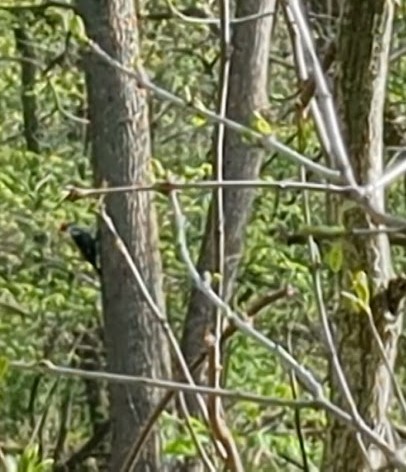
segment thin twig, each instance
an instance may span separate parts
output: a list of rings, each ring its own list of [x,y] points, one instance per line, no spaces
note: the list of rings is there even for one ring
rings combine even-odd
[[[310,48],[309,52],[314,61],[316,83],[323,92],[322,96],[324,99],[323,103],[327,111],[326,128],[331,135],[331,141],[334,145],[333,152],[340,170],[336,170],[317,163],[307,157],[283,144],[270,134],[260,132],[227,118],[223,118],[195,100],[187,101],[151,82],[145,70],[138,64],[136,70],[126,67],[107,53],[95,42],[88,38],[82,38],[91,51],[110,66],[134,78],[140,88],[144,88],[160,98],[199,115],[214,123],[221,123],[250,140],[254,144],[269,150],[276,151],[298,165],[303,165],[306,169],[332,181],[341,182],[344,176],[346,181],[350,186],[352,199],[366,211],[374,224],[386,224],[392,226],[406,226],[406,219],[386,213],[371,203],[365,187],[359,186],[355,180],[342,139],[335,114],[334,105],[312,45],[310,37]],[[309,33],[306,29],[306,22],[302,17],[303,29],[306,41]],[[297,2],[293,2],[293,8],[297,7]]]
[[[301,453],[302,457],[302,466],[304,471],[309,472],[308,456],[306,451],[306,447],[305,440],[301,424],[301,418],[300,411],[296,410],[292,413],[294,413],[294,420],[296,432],[298,439]],[[293,371],[289,372],[289,377],[292,394],[292,397],[295,401],[297,398],[297,384],[295,375]],[[292,353],[292,340],[291,331],[289,328],[287,339],[287,344],[289,352]]]
[[[54,84],[52,79],[51,78],[48,80],[48,84],[51,90],[52,96],[53,96],[56,108],[60,113],[68,119],[74,122],[83,125],[89,125],[90,121],[90,120],[75,115],[70,112],[64,108],[61,102],[58,91]]]
[[[260,395],[249,392],[239,391],[221,388],[217,389],[201,385],[192,385],[180,382],[171,381],[167,380],[153,379],[146,377],[112,373],[104,371],[91,371],[57,365],[48,360],[36,362],[10,361],[10,368],[32,372],[81,379],[87,379],[97,381],[105,381],[109,383],[133,385],[143,385],[152,388],[205,395],[217,395],[231,400],[240,401],[244,401],[276,407],[305,408],[316,409],[323,407],[317,400],[303,400],[295,401],[275,398]]]
[[[150,294],[136,265],[122,239],[119,235],[115,226],[110,216],[106,212],[103,204],[101,210],[101,216],[108,229],[115,238],[117,247],[125,259],[143,295],[155,318],[161,325],[175,355],[177,361],[186,380],[192,385],[194,385],[194,381],[180,348],[175,335],[172,330],[167,320]],[[132,469],[135,459],[133,456],[134,452],[133,448],[131,447],[121,468],[121,472],[125,472]],[[207,409],[203,399],[198,394],[197,400],[204,419],[208,419]]]
[[[68,470],[74,470],[88,457],[89,457],[97,446],[106,436],[109,433],[111,424],[110,425],[110,421],[107,420],[100,424],[99,424],[94,433],[85,443],[64,462],[60,465],[56,465],[55,472],[64,472]]]
[[[219,0],[220,20],[220,67],[219,90],[217,112],[221,118],[225,118],[227,114],[227,107],[230,78],[231,31],[230,24],[230,0]],[[243,472],[243,466],[234,439],[225,419],[221,398],[214,396],[209,396],[207,405],[210,422],[214,435],[222,444],[226,452],[226,467],[234,472]],[[224,197],[223,187],[219,186],[213,194],[213,211],[212,216],[214,220],[212,238],[215,249],[214,265],[213,270],[220,277],[216,284],[217,292],[222,299],[224,296],[225,278],[225,230]],[[217,308],[214,314],[214,335],[209,347],[208,364],[208,373],[209,385],[215,388],[221,387],[222,373],[222,358],[221,341],[224,319]],[[214,166],[215,180],[221,184],[223,181],[225,134],[226,129],[224,123],[218,123],[215,130]]]
[[[64,391],[63,396],[62,404],[60,410],[60,422],[58,435],[55,447],[54,448],[53,457],[54,463],[58,463],[60,457],[63,453],[67,436],[71,426],[72,405],[73,401],[73,395],[72,390],[69,385],[67,391]]]
[[[373,193],[377,190],[381,188],[386,188],[392,184],[395,181],[404,175],[406,171],[406,149],[398,152],[396,157],[394,158],[398,159],[402,159],[401,162],[386,169],[382,176],[379,177],[376,181],[371,183],[366,187],[368,192]]]
[[[179,402],[186,425],[193,442],[198,452],[203,463],[208,470],[212,472],[216,472],[216,469],[205,450],[198,436],[195,431],[191,421],[191,417],[186,403],[184,394],[180,391],[178,395]]]
[[[161,399],[155,409],[146,422],[133,446],[134,455],[136,455],[142,448],[151,433],[154,423],[155,424],[159,417],[171,400],[176,392],[176,390],[168,390]],[[290,287],[286,287],[260,296],[251,303],[249,305],[246,311],[247,317],[253,317],[268,305],[284,297],[293,295],[293,289]],[[207,352],[203,352],[200,356],[193,361],[190,367],[191,372],[194,373],[204,362],[207,356]],[[236,327],[233,325],[229,325],[223,333],[221,341],[221,346],[237,331]],[[178,381],[182,381],[184,380],[183,376],[179,376]]]
[[[181,255],[187,267],[190,276],[199,290],[203,292],[216,307],[221,308],[223,314],[233,324],[246,335],[256,340],[268,350],[276,354],[287,368],[297,370],[298,377],[308,390],[315,398],[319,398],[323,396],[321,385],[310,372],[298,363],[283,347],[269,339],[256,330],[246,321],[242,319],[235,313],[231,309],[211,288],[210,282],[202,279],[193,263],[187,246],[185,230],[185,219],[175,192],[171,192],[170,196],[174,213],[177,236],[177,241]]]
[[[358,187],[350,162],[339,125],[338,118],[331,93],[328,86],[323,70],[314,47],[311,32],[303,11],[303,5],[296,1],[285,1],[295,21],[294,27],[297,27],[301,40],[296,43],[298,47],[303,47],[303,56],[309,58],[308,70],[313,71],[316,88],[315,100],[319,101],[319,106],[322,117],[321,121],[325,124],[325,134],[331,146],[331,151],[333,155],[333,160],[339,169],[347,184],[354,188],[354,192]]]
[[[315,163],[310,159],[285,145],[269,134],[265,134],[257,131],[249,127],[238,123],[228,118],[222,117],[193,100],[188,101],[158,86],[151,82],[145,71],[140,65],[134,70],[125,66],[105,52],[99,45],[90,39],[86,37],[85,42],[92,52],[112,67],[126,74],[135,79],[139,86],[151,92],[162,100],[166,100],[191,112],[196,113],[204,117],[208,120],[214,123],[221,123],[240,134],[245,136],[255,144],[263,147],[268,150],[277,151],[282,155],[294,162],[305,166],[310,170],[323,177],[335,181],[340,181],[340,173],[320,164]]]
[[[308,236],[308,243],[312,269],[311,272],[315,294],[317,310],[319,315],[323,332],[324,340],[325,345],[330,355],[330,360],[334,373],[337,378],[339,387],[344,398],[349,406],[352,418],[357,425],[365,423],[360,415],[350,389],[337,352],[329,322],[324,301],[320,270],[320,255],[316,244],[311,236]],[[305,221],[307,225],[311,225],[310,206],[307,191],[304,194],[304,211]],[[357,434],[356,438],[362,452],[367,450],[362,439],[361,435]],[[303,181],[305,179],[305,173],[303,167],[301,171]],[[368,455],[364,455],[365,458],[368,462]]]
[[[331,153],[331,144],[318,103],[313,99],[316,88],[315,78],[310,73],[306,64],[305,55],[297,25],[292,17],[292,13],[283,1],[282,6],[288,30],[292,44],[297,73],[302,85],[298,103],[295,110],[302,115],[310,103],[310,108],[321,145],[322,145],[326,155],[330,158],[330,162],[334,164]],[[331,54],[326,54],[328,60],[324,59],[323,64],[324,71],[331,65],[330,60],[332,60]]]
[[[393,448],[369,427],[355,409],[356,415],[350,415],[333,403],[324,395],[322,385],[318,382],[310,371],[303,366],[281,346],[254,329],[250,324],[240,318],[212,289],[207,281],[202,279],[194,265],[187,247],[185,228],[185,220],[176,195],[173,191],[170,195],[175,217],[175,221],[177,232],[177,240],[182,258],[187,268],[191,278],[201,292],[205,294],[214,305],[222,309],[222,313],[242,332],[247,336],[254,339],[265,348],[276,355],[284,368],[288,371],[292,369],[303,386],[322,404],[326,411],[341,420],[354,429],[379,448],[387,457],[391,464],[406,468],[406,463],[396,452]]]
[[[397,398],[399,402],[401,412],[403,416],[403,420],[406,421],[406,401],[401,388],[397,380],[394,372],[390,362],[387,356],[385,351],[385,347],[374,320],[373,315],[371,309],[367,306],[366,313],[371,329],[373,337],[377,344],[381,357],[386,368],[394,389]]]
[[[250,302],[245,310],[245,316],[249,319],[254,317],[261,311],[268,306],[281,299],[286,298],[290,298],[296,294],[296,290],[292,286],[288,285],[277,290],[273,290],[260,295]],[[221,339],[222,346],[238,329],[234,324],[229,324],[223,332]]]
[[[85,188],[72,185],[65,187],[65,191],[68,193],[65,199],[71,201],[75,201],[84,198],[96,198],[102,195],[117,193],[148,191],[154,191],[166,194],[173,190],[209,190],[233,188],[246,189],[250,188],[261,189],[273,189],[291,191],[299,191],[306,190],[319,192],[348,194],[352,191],[350,187],[331,184],[313,183],[311,182],[305,183],[292,180],[285,181],[255,180],[228,180],[221,182],[210,180],[187,182],[182,182],[171,179],[167,181],[160,181],[150,184],[140,182],[130,185],[100,188]]]
[[[215,18],[208,18],[208,14],[204,10],[200,10],[199,13],[202,16],[195,16],[193,17],[179,10],[173,5],[172,0],[167,0],[167,3],[173,15],[177,17],[187,23],[221,26],[221,19]],[[253,21],[257,21],[268,16],[274,15],[274,10],[269,10],[271,11],[258,13],[239,18],[234,18],[229,20],[229,25],[234,25],[241,24]]]

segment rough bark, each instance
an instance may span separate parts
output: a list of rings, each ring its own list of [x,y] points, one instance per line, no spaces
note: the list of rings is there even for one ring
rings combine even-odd
[[[393,16],[393,2],[381,0],[345,0],[343,4],[337,48],[337,66],[336,97],[351,161],[358,181],[364,183],[374,182],[381,173],[383,164],[383,117],[389,48]],[[356,313],[343,304],[335,316],[336,339],[340,359],[356,404],[362,417],[379,434],[389,441],[390,435],[387,412],[391,399],[390,378],[379,351],[366,315]],[[385,346],[386,354],[392,366],[396,355],[396,346],[401,320],[396,308],[388,303],[391,297],[389,281],[393,276],[391,264],[389,241],[387,235],[351,237],[345,241],[344,250],[345,263],[343,281],[344,289],[351,291],[351,275],[360,270],[365,271],[370,282],[373,318]],[[352,431],[336,420],[331,420],[325,446],[322,470],[328,472],[349,470],[364,471],[370,470]],[[367,216],[361,210],[350,210],[345,213],[344,222],[348,228],[373,226]],[[344,409],[348,407],[334,375],[331,375],[332,400]],[[384,457],[367,443],[369,460],[376,470],[384,464]],[[378,190],[370,197],[378,208],[384,208],[384,193]]]
[[[24,134],[28,150],[36,153],[40,153],[40,145],[38,137],[39,129],[39,125],[37,109],[37,100],[34,88],[36,80],[37,66],[35,62],[36,58],[35,50],[32,44],[32,39],[24,27],[20,25],[14,29],[16,47],[21,56],[21,97],[23,112]]]
[[[94,55],[90,55],[84,60],[91,122],[93,164],[96,185],[106,182],[109,186],[126,185],[147,180],[148,163],[150,155],[150,142],[146,93],[138,88],[134,80],[107,65]],[[127,264],[117,249],[108,228],[101,223],[102,294],[108,369],[115,372],[162,378],[169,377],[169,359],[167,342],[160,325],[156,322]],[[157,229],[153,204],[149,193],[113,194],[106,199],[106,209],[139,269],[150,292],[163,311],[164,307],[161,279],[161,263],[159,255]],[[110,55],[130,68],[139,54],[139,48],[134,3],[130,0],[79,0],[78,5],[84,20],[88,36],[95,41]],[[128,448],[157,401],[157,393],[142,386],[128,386],[110,385],[110,412],[112,427],[112,450],[111,471],[118,471]],[[159,436],[156,432],[149,441],[142,457],[134,470],[143,472],[161,470],[160,461]]]
[[[267,16],[255,22],[247,22],[233,27],[233,33],[229,91],[228,98],[227,116],[241,123],[248,124],[252,118],[254,111],[266,108],[268,104],[267,91],[268,62],[270,35],[274,16]],[[231,295],[242,251],[245,229],[250,215],[254,194],[252,190],[230,190],[224,191],[225,249],[226,247],[225,262],[224,287],[227,299]],[[239,179],[254,179],[258,176],[263,153],[245,142],[241,136],[227,129],[225,137],[223,168],[224,180]],[[195,289],[192,291],[183,333],[182,346],[187,361],[191,363],[204,349],[204,337],[211,324],[213,317],[213,307],[204,295]],[[214,237],[213,204],[209,211],[197,269],[200,273],[213,272],[216,266]],[[275,0],[238,0],[236,7],[236,16],[241,17],[274,10]],[[196,378],[200,377],[201,372],[196,372]]]

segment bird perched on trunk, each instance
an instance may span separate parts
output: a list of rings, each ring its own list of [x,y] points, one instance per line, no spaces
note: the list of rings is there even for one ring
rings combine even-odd
[[[80,227],[73,223],[62,223],[60,226],[60,231],[68,233],[72,240],[79,250],[83,258],[92,265],[99,275],[101,274],[99,251],[99,240],[98,233],[95,238],[89,231],[84,228]]]

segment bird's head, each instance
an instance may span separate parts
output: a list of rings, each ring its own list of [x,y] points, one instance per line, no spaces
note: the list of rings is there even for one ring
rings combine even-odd
[[[75,239],[77,237],[81,237],[88,234],[89,234],[90,238],[91,236],[87,230],[87,229],[78,226],[74,223],[63,222],[59,227],[59,231],[65,233],[66,233],[71,237]]]
[[[60,224],[59,229],[60,232],[70,232],[70,231],[74,225],[72,223],[64,222]]]

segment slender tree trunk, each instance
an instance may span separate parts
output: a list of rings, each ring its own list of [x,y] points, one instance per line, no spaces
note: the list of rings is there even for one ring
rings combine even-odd
[[[147,180],[148,163],[150,156],[150,141],[146,92],[138,88],[135,80],[107,65],[94,56],[90,54],[84,62],[91,120],[93,166],[97,186],[105,182],[110,186],[125,185]],[[127,264],[118,250],[108,228],[101,224],[102,290],[107,360],[110,371],[152,377],[169,377],[169,359],[167,342],[161,327],[155,320]],[[158,238],[154,209],[150,194],[141,192],[111,195],[106,200],[106,208],[124,242],[135,261],[151,294],[163,311],[164,305],[161,281],[161,263],[158,250]],[[84,19],[88,36],[95,41],[109,54],[128,67],[132,65],[139,55],[137,27],[133,0],[79,0],[78,4]],[[112,431],[113,432],[111,470],[115,472],[119,470],[128,447],[156,403],[157,393],[142,386],[131,386],[111,385],[110,392]],[[160,461],[159,436],[156,432],[149,441],[142,458],[134,469],[141,472],[161,470]]]
[[[258,20],[233,26],[232,51],[227,116],[240,123],[248,124],[252,118],[254,111],[266,108],[268,104],[267,89],[270,34],[274,18],[270,15]],[[232,292],[243,247],[245,229],[250,215],[254,194],[252,190],[237,190],[227,189],[224,193],[225,245],[226,250],[224,284],[226,298],[229,298]],[[224,164],[223,174],[225,180],[238,179],[254,179],[258,177],[263,152],[246,143],[242,137],[233,131],[227,130],[225,135]],[[183,334],[182,345],[185,356],[190,364],[204,349],[204,337],[212,322],[213,316],[213,307],[204,295],[194,288],[192,292]],[[213,272],[216,268],[213,211],[213,204],[209,212],[198,264],[200,274],[206,271]],[[236,17],[243,17],[264,12],[274,11],[275,0],[237,0]],[[195,377],[200,377],[200,371]]]
[[[37,70],[35,49],[32,45],[33,41],[25,27],[20,25],[14,29],[14,34],[16,43],[16,47],[21,57],[21,96],[23,113],[24,133],[27,149],[32,152],[40,153],[40,143],[38,138],[39,130],[37,99],[34,88],[35,86]]]
[[[382,172],[383,160],[383,114],[387,74],[388,56],[393,20],[393,2],[381,0],[347,0],[342,3],[342,14],[337,49],[337,69],[336,96],[352,166],[360,183],[373,183]],[[349,386],[360,414],[377,433],[389,441],[391,437],[387,414],[391,399],[390,377],[384,364],[366,314],[357,313],[343,303],[335,317],[336,338],[339,355]],[[344,242],[345,275],[342,281],[345,290],[352,291],[351,281],[358,271],[364,271],[368,276],[372,300],[370,304],[375,324],[383,341],[389,362],[393,366],[396,354],[396,347],[401,321],[393,282],[388,283],[393,276],[388,238],[385,234],[373,236],[351,237]],[[326,472],[357,471],[370,470],[353,432],[338,421],[331,420],[325,447],[322,470]],[[362,210],[355,209],[344,212],[344,223],[349,228],[374,226]],[[349,409],[336,378],[332,373],[331,384],[333,401],[343,408]],[[384,457],[366,442],[369,461],[376,471],[384,464]],[[384,192],[380,189],[370,197],[376,206],[384,209]]]

